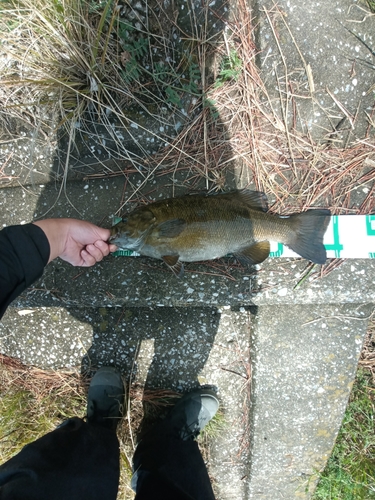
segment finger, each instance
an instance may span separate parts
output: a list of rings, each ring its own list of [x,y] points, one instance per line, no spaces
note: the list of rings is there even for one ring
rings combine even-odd
[[[95,258],[88,252],[86,250],[82,250],[81,253],[81,257],[83,261],[84,262],[80,265],[83,267],[89,267],[93,266],[96,262]]]
[[[97,249],[98,249],[102,252],[103,256],[107,256],[110,252],[110,249],[108,243],[105,243],[107,242],[101,240],[97,240],[94,244]]]
[[[108,240],[111,234],[110,230],[108,229],[103,228],[99,227],[96,227],[97,233],[99,238],[105,242]]]
[[[101,250],[98,249],[100,248],[96,248],[96,246],[92,244],[88,245],[87,245],[85,249],[95,260],[95,262],[100,262],[103,258],[104,256]]]
[[[118,249],[118,247],[116,245],[112,244],[109,245],[109,250],[111,253],[117,251]]]

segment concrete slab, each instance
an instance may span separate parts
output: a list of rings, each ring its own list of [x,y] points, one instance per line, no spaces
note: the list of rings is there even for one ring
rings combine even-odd
[[[248,485],[248,499],[309,499],[317,481],[317,472],[323,468],[332,450],[353,382],[367,324],[368,317],[373,307],[360,304],[344,304],[312,306],[291,305],[286,307],[263,306],[259,308],[253,333],[251,357],[253,366],[252,399],[252,418],[251,470]]]
[[[255,10],[258,29],[256,41],[259,52],[258,62],[262,77],[273,103],[274,108],[279,110],[280,118],[287,122],[288,129],[296,128],[319,141],[330,141],[337,146],[342,146],[348,141],[353,141],[357,138],[363,138],[367,131],[374,135],[374,123],[370,126],[368,116],[372,113],[374,102],[373,92],[370,90],[375,81],[374,64],[375,36],[375,18],[366,8],[366,4],[356,0],[324,0],[317,2],[300,2],[296,0],[281,0],[276,3],[272,0],[258,0],[251,3]]]

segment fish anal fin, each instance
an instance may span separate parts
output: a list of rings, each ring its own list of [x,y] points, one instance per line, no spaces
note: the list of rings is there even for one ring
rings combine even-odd
[[[262,262],[269,257],[270,249],[270,241],[261,241],[241,250],[240,252],[236,253],[236,257],[238,258],[240,262],[246,265],[254,265]]]
[[[177,255],[164,255],[166,256],[162,256],[162,259],[168,266],[176,276],[180,278],[182,277],[184,272],[184,268],[183,263],[179,260],[179,256]]]
[[[159,237],[172,238],[177,236],[181,234],[181,232],[185,229],[186,225],[186,221],[183,219],[172,219],[161,223],[158,225]]]

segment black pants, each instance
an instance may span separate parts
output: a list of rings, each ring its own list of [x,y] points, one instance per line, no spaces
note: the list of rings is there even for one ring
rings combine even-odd
[[[115,432],[104,427],[89,424],[78,418],[71,418],[58,428],[26,446],[15,456],[0,467],[0,500],[116,500],[119,480],[119,443]],[[168,426],[162,422],[152,428],[139,443],[134,456],[134,475],[132,483],[136,492],[136,500],[150,499],[155,500],[215,500],[206,468],[196,442],[192,441],[184,441],[172,435]]]

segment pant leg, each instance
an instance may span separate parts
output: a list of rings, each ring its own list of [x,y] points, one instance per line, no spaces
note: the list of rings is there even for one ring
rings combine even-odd
[[[134,475],[132,481],[132,486],[136,493],[136,500],[214,500],[214,495],[206,467],[196,441],[192,440],[183,441],[170,427],[167,421],[162,421],[149,430],[137,446],[133,460]]]
[[[58,428],[24,447],[19,453],[4,464],[0,466],[0,500],[116,500],[119,480],[119,445],[116,432],[107,428],[87,423],[76,417],[66,421]]]

